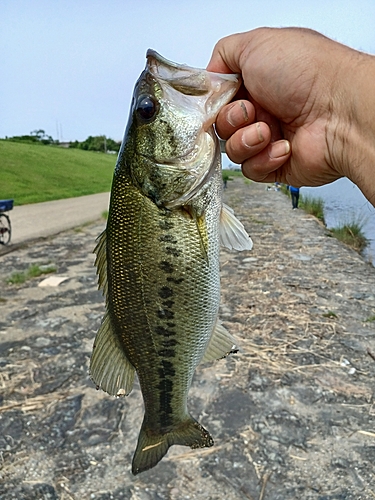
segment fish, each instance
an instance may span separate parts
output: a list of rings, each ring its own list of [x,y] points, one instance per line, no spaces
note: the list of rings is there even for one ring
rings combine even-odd
[[[187,400],[194,372],[199,363],[215,360],[237,351],[236,341],[223,326],[218,318],[220,299],[219,250],[221,245],[233,250],[251,250],[252,242],[242,224],[222,201],[222,183],[220,146],[213,125],[219,111],[236,93],[240,83],[238,75],[217,74],[169,61],[150,48],[146,55],[146,65],[135,86],[127,125],[115,168],[106,228],[99,237],[95,252],[99,287],[105,296],[106,310],[94,342],[90,365],[90,376],[97,387],[114,396],[124,396],[130,393],[137,373],[144,403],[144,415],[132,464],[132,471],[134,475],[154,467],[174,444],[196,448],[213,446],[213,440],[209,432],[188,413]]]

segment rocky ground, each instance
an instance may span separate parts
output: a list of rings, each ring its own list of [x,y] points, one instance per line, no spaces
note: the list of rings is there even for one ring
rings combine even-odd
[[[254,251],[243,253],[222,252],[222,320],[241,345],[240,354],[198,368],[190,393],[189,410],[213,435],[216,444],[212,448],[197,450],[175,446],[155,468],[136,477],[131,476],[130,465],[143,412],[141,395],[137,384],[129,398],[116,399],[96,390],[88,376],[88,364],[93,341],[104,310],[103,298],[97,290],[92,251],[96,237],[104,227],[103,220],[0,256],[0,499],[5,500],[84,500],[88,499],[173,500],[196,499],[225,500],[358,500],[375,498],[375,414],[374,395],[375,373],[375,269],[361,257],[332,238],[320,223],[300,210],[292,211],[289,199],[281,193],[240,179],[229,182],[225,195],[227,203],[234,208],[254,240]],[[6,284],[5,280],[15,271],[23,271],[33,263],[44,265],[52,263],[58,268],[55,275],[68,278],[57,286],[39,286],[45,277],[34,278],[21,285]]]

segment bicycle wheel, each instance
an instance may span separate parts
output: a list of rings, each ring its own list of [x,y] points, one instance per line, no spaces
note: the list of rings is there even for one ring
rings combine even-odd
[[[9,243],[11,238],[11,226],[10,219],[6,214],[2,213],[0,213],[0,244],[1,244],[5,245]]]

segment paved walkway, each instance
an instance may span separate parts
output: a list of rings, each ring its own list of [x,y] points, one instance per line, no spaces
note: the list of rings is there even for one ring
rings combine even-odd
[[[108,209],[109,201],[109,193],[101,193],[87,196],[19,206],[15,206],[9,214],[11,219],[12,231],[11,245],[19,244],[35,238],[50,236],[71,228],[99,219],[104,211]]]
[[[184,500],[188,499],[263,500],[375,500],[375,408],[374,391],[375,369],[375,269],[356,253],[332,238],[322,224],[301,210],[292,210],[290,200],[281,193],[237,177],[229,183],[223,198],[247,228],[254,242],[252,252],[221,251],[221,319],[240,346],[239,354],[219,361],[202,364],[197,368],[189,396],[189,411],[213,435],[215,446],[194,450],[175,445],[158,466],[135,477],[129,472],[143,414],[143,406],[138,382],[128,398],[115,398],[97,390],[89,378],[87,366],[95,336],[105,310],[105,300],[98,289],[93,250],[96,239],[103,227],[103,219],[88,225],[73,234],[69,231],[24,247],[1,257],[0,274],[0,496],[1,500],[28,499],[95,499]],[[58,286],[38,286],[46,277],[31,279],[22,284],[6,285],[5,281],[15,272],[22,273],[33,264],[40,266],[52,263],[57,267],[54,277],[67,278]]]

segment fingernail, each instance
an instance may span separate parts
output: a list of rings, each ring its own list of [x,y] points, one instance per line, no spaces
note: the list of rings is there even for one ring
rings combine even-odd
[[[246,123],[249,119],[249,118],[245,104],[241,101],[237,101],[239,102],[235,102],[228,112],[227,119],[230,125],[235,128]]]
[[[264,140],[260,125],[259,123],[255,123],[254,126],[251,126],[244,130],[242,135],[242,139],[243,143],[246,147],[252,147],[257,145],[263,142]]]
[[[290,146],[289,141],[285,140],[281,140],[274,143],[269,146],[269,156],[274,159],[279,158],[288,154],[289,154],[290,150]]]

